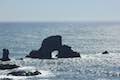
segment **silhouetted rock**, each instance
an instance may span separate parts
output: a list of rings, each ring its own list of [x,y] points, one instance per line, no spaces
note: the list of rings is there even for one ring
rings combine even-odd
[[[29,55],[25,56],[27,57],[34,58],[40,58],[40,52],[37,50],[32,50]]]
[[[14,71],[7,74],[7,75],[20,76],[33,76],[41,74],[39,71],[35,71],[33,72],[21,70],[19,71]]]
[[[101,54],[109,54],[109,52],[107,51],[105,51]]]
[[[59,52],[57,56],[59,57],[57,58],[67,58],[71,57],[69,58],[74,57],[80,57],[80,54],[76,52],[75,52],[71,49],[72,48],[66,45],[62,45],[62,37],[59,35],[55,35],[57,36],[51,36],[43,40],[42,44],[39,50],[35,50],[31,51],[29,55],[25,56],[28,57],[32,58],[47,59],[51,59],[52,57],[51,53],[56,50],[58,50],[58,52]]]
[[[61,47],[62,43],[61,36],[57,35],[55,36],[51,36],[43,40],[41,47],[39,50],[34,50],[30,52],[30,54],[25,57],[35,58],[46,59],[50,59],[53,57],[51,55],[52,51],[57,50]]]
[[[16,68],[20,67],[14,64],[0,64],[0,70],[12,69]]]
[[[62,40],[61,36],[57,35],[58,36],[51,36],[43,40],[41,48],[39,50],[40,54],[40,58],[45,58],[49,59],[53,57],[52,56],[51,53],[55,50],[59,50],[59,48],[60,48],[62,44]]]
[[[76,52],[73,51],[70,46],[64,45],[59,49],[59,54],[56,56],[59,58],[67,58],[80,57],[80,54]]]
[[[9,50],[7,49],[3,49],[3,55],[1,59],[0,60],[5,61],[9,61],[10,60],[9,57]]]

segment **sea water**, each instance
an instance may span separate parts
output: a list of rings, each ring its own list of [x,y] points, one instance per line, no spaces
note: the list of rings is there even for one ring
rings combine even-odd
[[[42,74],[37,76],[24,77],[18,76],[7,76],[5,75],[13,70],[0,70],[0,78],[6,77],[7,78],[11,78],[14,80],[119,80],[120,78],[120,24],[118,23],[81,23],[77,22],[71,23],[73,22],[66,23],[62,23],[48,22],[50,23],[45,22],[43,23],[0,23],[0,56],[2,53],[2,48],[6,48],[10,50],[10,58],[12,59],[9,63],[14,63],[22,67],[19,68],[26,69],[35,69],[39,70]],[[19,58],[23,58],[32,50],[36,50],[40,48],[43,40],[47,37],[51,36],[53,35],[61,35],[62,37],[62,43],[71,46],[74,51],[76,51],[80,53],[82,58],[75,58],[59,59],[55,59],[49,60],[45,59],[41,60],[37,59],[28,59],[26,58],[22,60],[19,60]],[[102,55],[101,53],[106,50],[109,51],[109,54]]]

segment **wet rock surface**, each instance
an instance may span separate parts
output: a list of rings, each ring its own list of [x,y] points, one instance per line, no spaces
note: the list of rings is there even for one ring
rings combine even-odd
[[[0,78],[0,80],[12,80],[14,79],[6,78]]]
[[[41,74],[39,71],[33,71],[35,72],[21,70],[19,71],[14,71],[7,74],[7,75],[20,76],[33,76]]]
[[[55,35],[57,36],[51,36],[43,40],[42,45],[39,50],[32,50],[29,55],[25,56],[31,58],[47,59],[51,59],[52,58],[51,53],[56,50],[58,50],[59,53],[58,53],[57,57],[60,58],[67,58],[80,57],[80,54],[76,52],[73,51],[70,46],[64,45],[62,45],[62,37],[59,35]]]
[[[14,64],[0,64],[0,70],[12,69],[16,68],[20,67]]]

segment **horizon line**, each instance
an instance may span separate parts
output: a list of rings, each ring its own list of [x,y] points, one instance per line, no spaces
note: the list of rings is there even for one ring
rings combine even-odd
[[[0,23],[72,23],[70,22],[75,23],[120,23],[120,21],[0,21]]]

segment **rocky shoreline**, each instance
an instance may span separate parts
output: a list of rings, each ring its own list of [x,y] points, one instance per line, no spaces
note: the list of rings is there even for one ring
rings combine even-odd
[[[51,36],[47,38],[44,39],[41,46],[38,50],[32,50],[29,54],[25,56],[26,58],[39,59],[55,59],[53,58],[52,57],[52,52],[57,51],[58,51],[57,55],[55,56],[60,59],[61,58],[77,58],[75,57],[81,58],[80,53],[73,51],[70,46],[62,44],[62,37],[59,35],[55,35],[57,36]],[[10,54],[8,49],[3,49],[3,55],[1,59],[0,60],[3,62],[9,61],[8,62],[7,64],[0,64],[0,70],[12,70],[11,72],[7,73],[7,76],[11,75],[14,76],[34,76],[43,74],[41,72],[37,70],[33,71],[19,70],[13,70],[18,68],[20,67],[22,67],[15,64],[9,64],[9,62],[11,59],[9,58],[9,54]],[[105,51],[101,54],[109,54],[109,52],[107,51]],[[4,79],[1,80],[12,80],[8,78]],[[22,58],[19,60],[24,60],[24,58]]]
[[[58,58],[68,58],[81,57],[79,53],[72,50],[70,46],[62,44],[62,37],[59,35],[55,35],[57,36],[51,36],[43,40],[42,45],[40,48],[41,49],[36,50],[32,50],[28,55],[26,55],[27,58],[42,59],[53,59],[52,56],[52,52],[57,50],[58,52],[59,53],[55,56]],[[16,76],[33,76],[42,74],[41,72],[37,71],[38,70],[32,72],[32,71],[19,70],[15,71],[17,70],[13,71],[7,74],[7,76],[11,75]],[[8,64],[0,64],[0,70],[5,70],[18,68],[21,67],[15,64],[11,64],[7,63]],[[9,58],[9,54],[10,54],[8,49],[4,48],[3,51],[3,55],[1,59],[0,60],[4,62],[12,60]],[[12,80],[8,78],[3,78],[5,79],[1,79],[4,80]],[[22,59],[23,61],[23,58]]]

